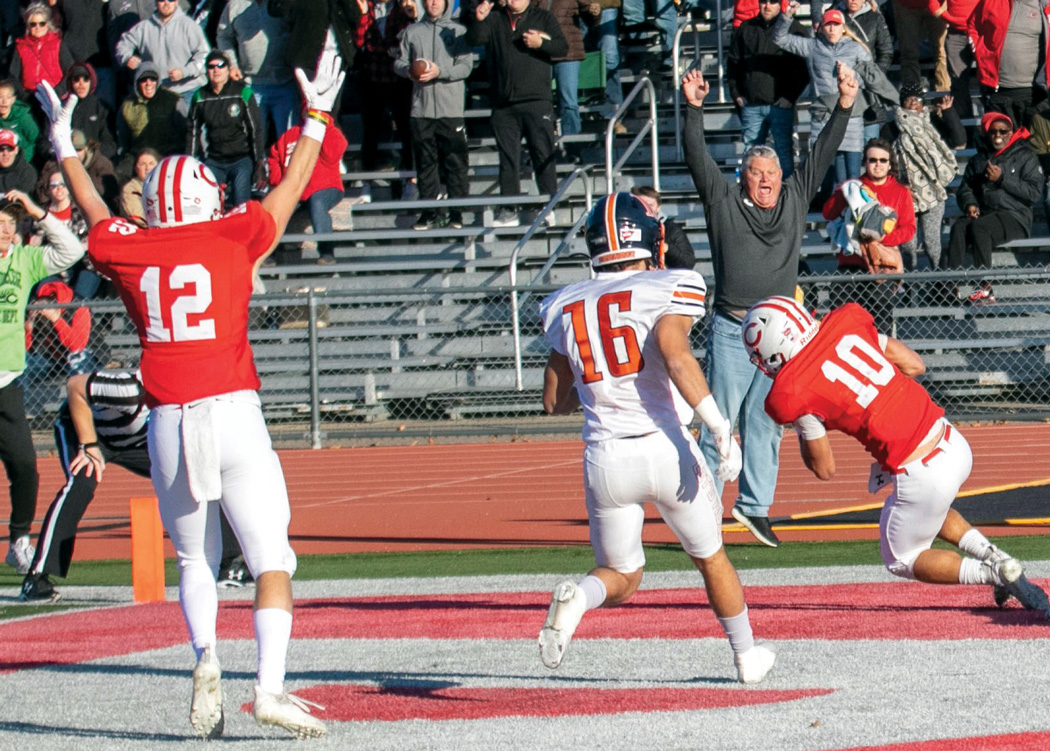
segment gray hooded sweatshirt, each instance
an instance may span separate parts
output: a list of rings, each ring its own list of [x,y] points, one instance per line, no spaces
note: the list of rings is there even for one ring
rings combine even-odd
[[[394,64],[395,74],[408,78],[412,62],[419,59],[428,59],[439,67],[439,77],[424,83],[413,81],[411,116],[415,118],[437,119],[448,118],[460,119],[464,117],[465,89],[464,81],[471,73],[475,58],[472,50],[465,42],[465,27],[451,20],[452,9],[450,3],[446,0],[446,7],[440,18],[433,20],[427,15],[424,19],[406,28],[401,35],[400,53]]]

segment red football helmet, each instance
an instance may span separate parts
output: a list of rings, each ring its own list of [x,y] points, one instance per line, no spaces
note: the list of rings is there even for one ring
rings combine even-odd
[[[744,319],[741,331],[744,345],[748,352],[751,362],[772,378],[785,363],[797,354],[818,333],[819,325],[800,303],[791,297],[775,296],[760,301],[751,307]]]
[[[146,178],[143,186],[142,199],[146,223],[149,228],[163,228],[214,220],[222,217],[224,198],[222,188],[212,171],[194,157],[177,155],[163,158]]]

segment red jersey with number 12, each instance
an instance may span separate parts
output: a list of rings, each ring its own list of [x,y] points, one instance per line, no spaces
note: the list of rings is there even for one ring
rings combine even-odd
[[[142,229],[124,219],[112,218],[94,225],[89,236],[89,254],[94,265],[114,282],[137,329],[142,349],[141,369],[148,405],[183,404],[202,398],[245,389],[257,390],[260,385],[247,336],[253,265],[271,247],[277,231],[273,218],[256,202],[249,202],[219,220],[168,228]]]
[[[849,302],[822,319],[818,335],[779,371],[765,403],[766,412],[779,424],[787,424],[806,414],[814,414],[823,420],[827,428],[841,431],[859,440],[884,468],[894,470],[916,449],[944,413],[931,399],[923,387],[913,379],[904,375],[883,354],[871,314],[859,305]]]

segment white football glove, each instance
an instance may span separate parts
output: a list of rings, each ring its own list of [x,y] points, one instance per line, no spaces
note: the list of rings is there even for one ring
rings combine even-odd
[[[42,81],[37,88],[36,97],[50,123],[49,137],[54,151],[59,160],[67,158],[77,158],[77,154],[72,142],[72,117],[73,111],[78,101],[78,97],[71,93],[63,103],[49,83]]]
[[[313,81],[309,80],[302,69],[296,67],[295,74],[303,93],[307,108],[324,112],[330,112],[345,78],[345,73],[342,69],[342,60],[330,28],[324,48],[321,53]]]
[[[719,430],[711,430],[719,455],[720,460],[715,472],[717,478],[724,483],[736,480],[742,468],[742,454],[738,441],[732,434],[731,423],[727,419]]]

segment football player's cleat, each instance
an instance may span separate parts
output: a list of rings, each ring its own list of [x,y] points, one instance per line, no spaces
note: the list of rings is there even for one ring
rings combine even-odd
[[[776,653],[766,645],[757,644],[745,651],[735,655],[734,659],[738,674],[738,680],[744,684],[753,684],[761,682],[776,663]]]
[[[769,376],[774,377],[782,366],[799,352],[818,333],[819,325],[802,305],[792,298],[783,296],[773,296],[760,301],[750,308],[743,321],[741,331],[745,348],[752,363]]]
[[[325,736],[326,728],[321,721],[310,714],[309,706],[320,709],[324,707],[288,693],[274,694],[265,691],[256,684],[253,711],[256,722],[260,725],[278,727],[285,729],[298,739],[302,739]]]
[[[1038,586],[1030,582],[1024,574],[1022,564],[1012,557],[998,558],[994,557],[984,561],[983,564],[991,568],[998,582],[998,586],[1003,588],[1011,595],[1016,598],[1025,609],[1042,611],[1050,614],[1050,600],[1045,592]]]
[[[190,723],[197,735],[202,738],[213,739],[220,737],[224,729],[223,699],[221,685],[221,671],[210,646],[205,648],[193,672],[193,696],[191,702]]]
[[[570,640],[586,609],[584,593],[571,580],[560,582],[554,589],[547,617],[539,635],[540,656],[544,665],[551,669],[557,668],[561,663]]]

